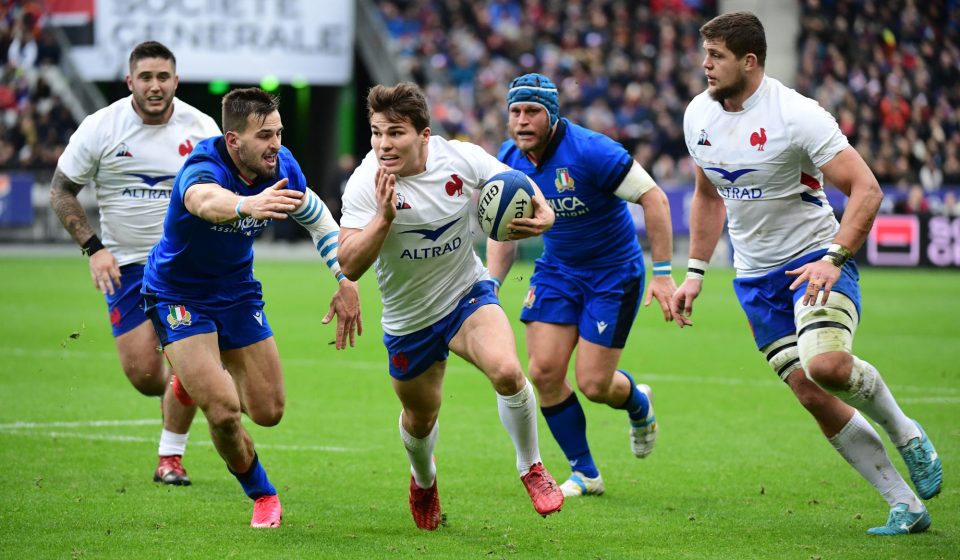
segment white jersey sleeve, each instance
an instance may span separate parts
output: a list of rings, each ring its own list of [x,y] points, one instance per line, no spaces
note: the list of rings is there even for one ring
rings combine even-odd
[[[58,161],[57,167],[71,182],[81,185],[86,185],[91,182],[99,167],[101,153],[97,146],[103,145],[99,134],[101,130],[100,123],[105,114],[101,111],[88,116],[84,119],[70,138],[68,143]]]
[[[344,228],[363,229],[376,215],[378,208],[376,197],[376,174],[378,166],[375,153],[371,150],[348,180],[342,198],[342,211],[340,226]]]
[[[795,144],[806,152],[812,163],[818,168],[828,163],[849,145],[847,138],[841,132],[835,118],[814,100],[797,95],[798,101],[792,103],[791,111],[785,113],[785,119]]]

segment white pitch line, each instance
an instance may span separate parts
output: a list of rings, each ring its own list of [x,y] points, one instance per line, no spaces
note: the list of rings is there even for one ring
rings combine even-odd
[[[128,420],[100,420],[84,421],[62,422],[46,422],[42,423],[32,422],[17,422],[9,424],[0,424],[0,430],[14,430],[44,428],[72,428],[95,427],[102,427],[156,425],[160,424],[160,420],[156,418],[152,419]]]
[[[71,432],[47,432],[12,430],[3,430],[2,435],[33,437],[48,437],[52,439],[75,439],[132,443],[157,443],[158,439],[144,437],[107,434],[90,434]],[[349,448],[330,446],[311,446],[276,444],[256,444],[257,449],[264,449],[305,452],[353,452],[358,450]],[[197,445],[212,447],[212,441],[189,441],[189,445]]]

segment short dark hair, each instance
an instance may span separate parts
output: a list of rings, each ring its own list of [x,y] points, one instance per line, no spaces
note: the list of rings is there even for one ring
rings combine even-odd
[[[228,131],[243,132],[247,125],[248,117],[252,114],[257,116],[262,123],[270,114],[279,109],[279,98],[257,87],[252,87],[232,90],[222,98],[222,127],[224,134]]]
[[[135,46],[130,55],[129,60],[129,65],[130,73],[133,74],[135,64],[143,59],[150,58],[158,58],[171,61],[175,70],[176,66],[176,59],[172,51],[162,44],[156,41],[145,41]]]
[[[723,41],[726,46],[739,60],[751,52],[756,55],[759,66],[764,67],[766,57],[767,47],[764,29],[762,23],[753,13],[746,11],[739,11],[719,15],[701,26],[700,33],[704,39],[713,41],[717,40]]]
[[[377,113],[383,113],[389,121],[409,121],[419,133],[430,125],[430,115],[428,105],[423,91],[417,84],[410,82],[402,82],[392,87],[377,85],[370,89],[367,96],[368,112],[368,118]]]

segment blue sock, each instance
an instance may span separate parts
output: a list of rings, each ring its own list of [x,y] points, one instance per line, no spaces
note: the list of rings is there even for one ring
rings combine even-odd
[[[263,496],[277,495],[276,489],[269,481],[266,472],[260,463],[256,452],[253,461],[247,472],[243,474],[239,474],[235,472],[228,466],[228,470],[237,478],[246,493],[251,499],[255,500]]]
[[[623,375],[629,380],[632,391],[626,401],[622,405],[613,408],[626,409],[631,420],[639,422],[644,420],[649,412],[649,400],[636,386],[635,382],[631,375],[623,370],[619,369],[615,370]]]
[[[572,469],[582,473],[592,479],[600,474],[591,455],[586,436],[586,419],[576,393],[572,393],[569,398],[557,405],[540,408],[552,434],[564,453],[570,464]]]

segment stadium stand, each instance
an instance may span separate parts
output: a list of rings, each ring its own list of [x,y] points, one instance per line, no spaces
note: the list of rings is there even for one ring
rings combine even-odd
[[[28,1],[0,2],[0,101],[0,169],[53,169],[77,123],[72,113],[51,86],[48,68],[56,66],[60,60],[60,48],[50,32],[44,29],[40,3]]]
[[[560,84],[563,115],[621,141],[666,189],[690,186],[693,170],[682,140],[682,114],[687,101],[704,87],[697,27],[717,11],[713,0],[663,0],[640,6],[638,2],[591,0],[570,3],[550,0],[496,0],[488,3],[463,0],[404,1],[377,0],[399,62],[426,89],[436,118],[452,136],[467,138],[495,152],[504,136],[504,89],[512,75],[537,70],[552,76]],[[844,132],[870,163],[882,184],[895,194],[883,208],[890,212],[915,183],[923,186],[932,210],[937,211],[953,187],[960,187],[960,56],[957,38],[960,27],[960,2],[801,0],[802,23],[796,89],[818,100],[837,117]]]
[[[713,0],[660,0],[639,7],[636,2],[589,0],[569,3],[551,0],[495,0],[491,2],[440,0],[429,2],[379,0],[379,6],[399,62],[426,90],[435,117],[451,137],[469,138],[495,154],[505,136],[505,86],[518,74],[537,70],[550,76],[560,85],[562,114],[620,141],[643,164],[653,171],[664,188],[692,184],[692,169],[682,138],[682,113],[688,99],[703,88],[698,29],[701,22],[717,13]]]
[[[895,187],[894,203],[897,210],[952,212],[947,195],[960,186],[960,14],[960,2],[953,0],[942,2],[898,1],[804,0],[802,4],[802,32],[799,41],[799,69],[796,88],[802,93],[816,99],[837,117],[843,131],[868,162],[881,183]]]

